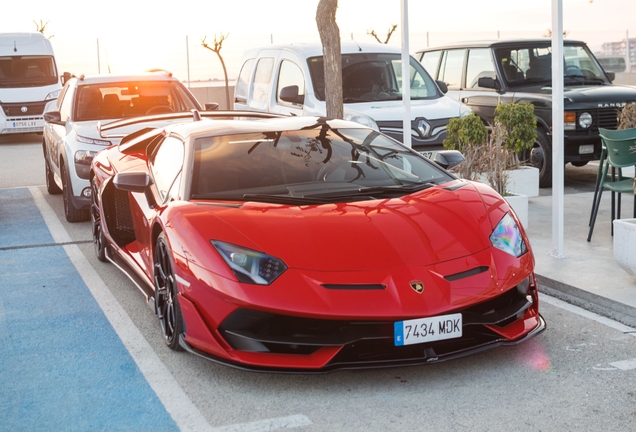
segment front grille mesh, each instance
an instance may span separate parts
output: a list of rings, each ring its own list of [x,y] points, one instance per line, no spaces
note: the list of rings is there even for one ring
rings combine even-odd
[[[46,102],[30,102],[28,103],[4,103],[1,105],[3,110],[6,117],[27,117],[39,115],[42,115]],[[21,111],[23,107],[26,107],[26,112]]]

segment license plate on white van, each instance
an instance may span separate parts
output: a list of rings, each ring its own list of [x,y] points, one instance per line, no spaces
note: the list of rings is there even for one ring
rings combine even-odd
[[[6,127],[10,129],[27,128],[42,126],[43,126],[42,122],[37,120],[28,120],[12,121],[10,120],[6,122]]]

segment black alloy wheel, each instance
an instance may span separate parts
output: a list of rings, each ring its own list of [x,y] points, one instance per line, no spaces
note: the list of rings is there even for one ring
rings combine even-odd
[[[94,176],[91,182],[92,194],[92,200],[90,212],[94,247],[97,258],[103,262],[107,262],[106,253],[106,242],[101,222],[101,215],[98,200],[98,189],[96,180]]]
[[[61,165],[61,173],[63,189],[62,190],[64,208],[66,220],[69,222],[79,222],[87,220],[89,217],[88,210],[80,209],[75,207],[72,201],[73,192],[69,175],[63,163]]]
[[[158,316],[164,337],[164,341],[169,348],[176,351],[180,351],[184,349],[179,345],[179,337],[183,330],[183,322],[177,297],[177,291],[176,280],[171,253],[165,234],[161,233],[157,238],[154,256],[155,309]]]

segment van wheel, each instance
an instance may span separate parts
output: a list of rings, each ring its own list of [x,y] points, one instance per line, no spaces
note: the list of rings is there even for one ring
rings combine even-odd
[[[62,189],[63,195],[64,209],[66,220],[69,222],[78,222],[88,220],[89,216],[88,210],[80,209],[76,208],[73,204],[72,199],[73,194],[70,179],[63,163],[61,165],[61,174],[63,187]]]

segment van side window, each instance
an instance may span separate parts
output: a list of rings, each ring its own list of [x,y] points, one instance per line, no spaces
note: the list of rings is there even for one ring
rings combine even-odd
[[[469,89],[476,89],[480,88],[478,85],[478,79],[484,77],[496,78],[495,67],[490,53],[490,49],[486,48],[482,48],[478,49],[472,49],[469,51],[466,77],[466,87]]]
[[[298,65],[291,61],[283,60],[281,64],[278,80],[277,95],[277,103],[289,104],[291,102],[285,102],[280,99],[280,93],[283,88],[291,86],[298,86],[298,96],[304,96],[305,90],[304,76],[302,71]]]
[[[432,77],[436,78],[437,76],[439,60],[441,55],[441,51],[432,51],[423,53],[421,61],[422,64],[426,70]]]
[[[449,89],[454,89],[456,90],[461,88],[461,82],[465,53],[465,49],[459,50],[450,50],[445,52],[440,67],[439,76],[438,78],[446,83]]]
[[[274,58],[261,58],[257,63],[252,92],[252,100],[260,102],[267,102],[269,98],[270,82],[271,82],[274,63]]]
[[[245,103],[247,99],[250,81],[255,59],[248,59],[244,64],[241,70],[236,84],[235,95],[235,102]]]

